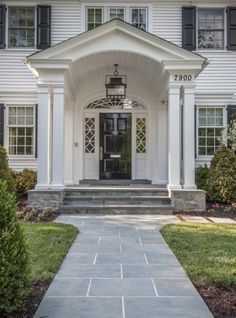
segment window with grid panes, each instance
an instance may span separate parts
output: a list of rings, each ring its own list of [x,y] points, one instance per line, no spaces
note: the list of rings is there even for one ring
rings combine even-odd
[[[88,8],[87,9],[87,29],[88,31],[95,28],[99,26],[103,23],[103,8],[98,8],[90,7]]]
[[[124,20],[125,18],[125,9],[123,8],[115,7],[111,7],[113,8],[109,8],[109,19],[111,20],[115,18],[120,18],[118,19]]]
[[[9,140],[8,144],[9,155],[34,155],[34,107],[23,106],[17,107],[19,106],[10,106],[8,112],[8,135]]]
[[[218,107],[214,108],[206,107],[199,107],[198,110],[198,154],[200,156],[213,156],[218,147],[221,145],[221,141],[222,135],[224,128],[224,112],[223,108]]]
[[[131,24],[136,27],[143,30],[147,30],[147,8],[131,8]]]
[[[9,48],[19,48],[23,47],[34,48],[35,46],[35,7],[9,7],[8,20],[8,44]]]
[[[224,49],[224,9],[198,9],[198,48],[201,49]]]

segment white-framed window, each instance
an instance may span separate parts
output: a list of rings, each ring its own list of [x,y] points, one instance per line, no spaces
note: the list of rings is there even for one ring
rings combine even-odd
[[[127,22],[143,30],[148,31],[148,25],[149,7],[144,7],[134,6],[136,7],[128,6],[116,6],[114,3],[114,6],[106,6],[102,4],[99,6],[85,6],[86,17],[85,24],[86,25],[85,30],[88,31],[95,28],[103,23],[113,19],[118,18]]]
[[[34,48],[35,46],[35,7],[19,7],[9,6],[8,9],[8,48]]]
[[[222,142],[222,135],[225,128],[225,111],[224,107],[198,107],[197,110],[197,154],[199,157],[204,156],[213,156],[215,152],[220,146]]]
[[[103,8],[101,7],[87,7],[87,29],[88,31],[95,28],[99,26],[103,23]]]
[[[136,8],[131,8],[131,21],[130,23],[134,26],[142,30],[147,31],[148,16],[147,9],[148,8],[144,8],[134,7]]]
[[[125,8],[121,7],[111,7],[107,10],[109,10],[108,17],[109,20],[111,20],[115,18],[118,18],[122,20],[125,20]]]
[[[35,151],[35,108],[32,106],[9,106],[8,109],[8,152],[10,156],[33,156]]]
[[[198,49],[225,49],[225,8],[198,8],[198,30],[197,43]]]

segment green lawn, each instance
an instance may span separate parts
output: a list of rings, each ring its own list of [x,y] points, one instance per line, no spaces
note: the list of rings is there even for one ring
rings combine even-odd
[[[29,252],[30,277],[31,283],[39,280],[47,281],[51,280],[54,275],[58,270],[62,261],[78,232],[78,231],[74,226],[56,223],[38,223],[34,224],[24,224],[22,225],[28,248]]]
[[[182,223],[177,225],[166,225],[161,231],[169,245],[176,255],[191,279],[196,284],[212,284],[218,287],[225,288],[236,288],[236,225],[200,224]]]

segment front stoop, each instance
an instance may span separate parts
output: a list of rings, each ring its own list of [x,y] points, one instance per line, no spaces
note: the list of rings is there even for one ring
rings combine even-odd
[[[137,187],[132,188],[128,187],[81,187],[76,190],[72,189],[65,190],[65,195],[63,203],[59,208],[59,213],[78,214],[155,214],[173,214],[173,208],[171,204],[171,200],[167,189],[163,189],[152,187],[145,188]]]
[[[166,188],[150,187],[109,187],[93,187],[84,187],[70,188],[63,190],[35,190],[29,191],[29,205],[41,208],[49,207],[57,209],[59,213],[70,214],[113,214],[117,215],[122,214],[173,214],[173,212],[188,211],[202,211],[206,210],[205,192],[201,190],[172,190],[169,192]]]

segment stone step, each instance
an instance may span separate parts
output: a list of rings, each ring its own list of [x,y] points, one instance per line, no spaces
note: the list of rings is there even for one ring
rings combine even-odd
[[[157,188],[153,187],[145,188],[115,187],[79,187],[81,188],[73,189],[66,189],[65,192],[65,197],[76,196],[89,196],[93,197],[102,196],[124,196],[128,197],[133,196],[168,196],[169,194],[167,189],[165,188]]]
[[[155,205],[104,205],[82,206],[84,207],[79,206],[67,205],[68,206],[62,205],[64,206],[60,206],[58,212],[64,214],[99,214],[103,215],[108,214],[114,215],[125,214],[154,214],[158,215],[159,214],[168,215],[173,214],[173,209],[171,205],[159,205],[161,206]]]
[[[81,207],[89,204],[90,205],[113,205],[113,204],[117,205],[118,203],[124,205],[135,205],[139,204],[144,205],[154,205],[152,204],[159,205],[167,205],[171,203],[171,199],[167,196],[128,196],[130,197],[124,196],[102,196],[97,196],[66,196],[64,200],[64,205],[76,205],[81,206]]]

